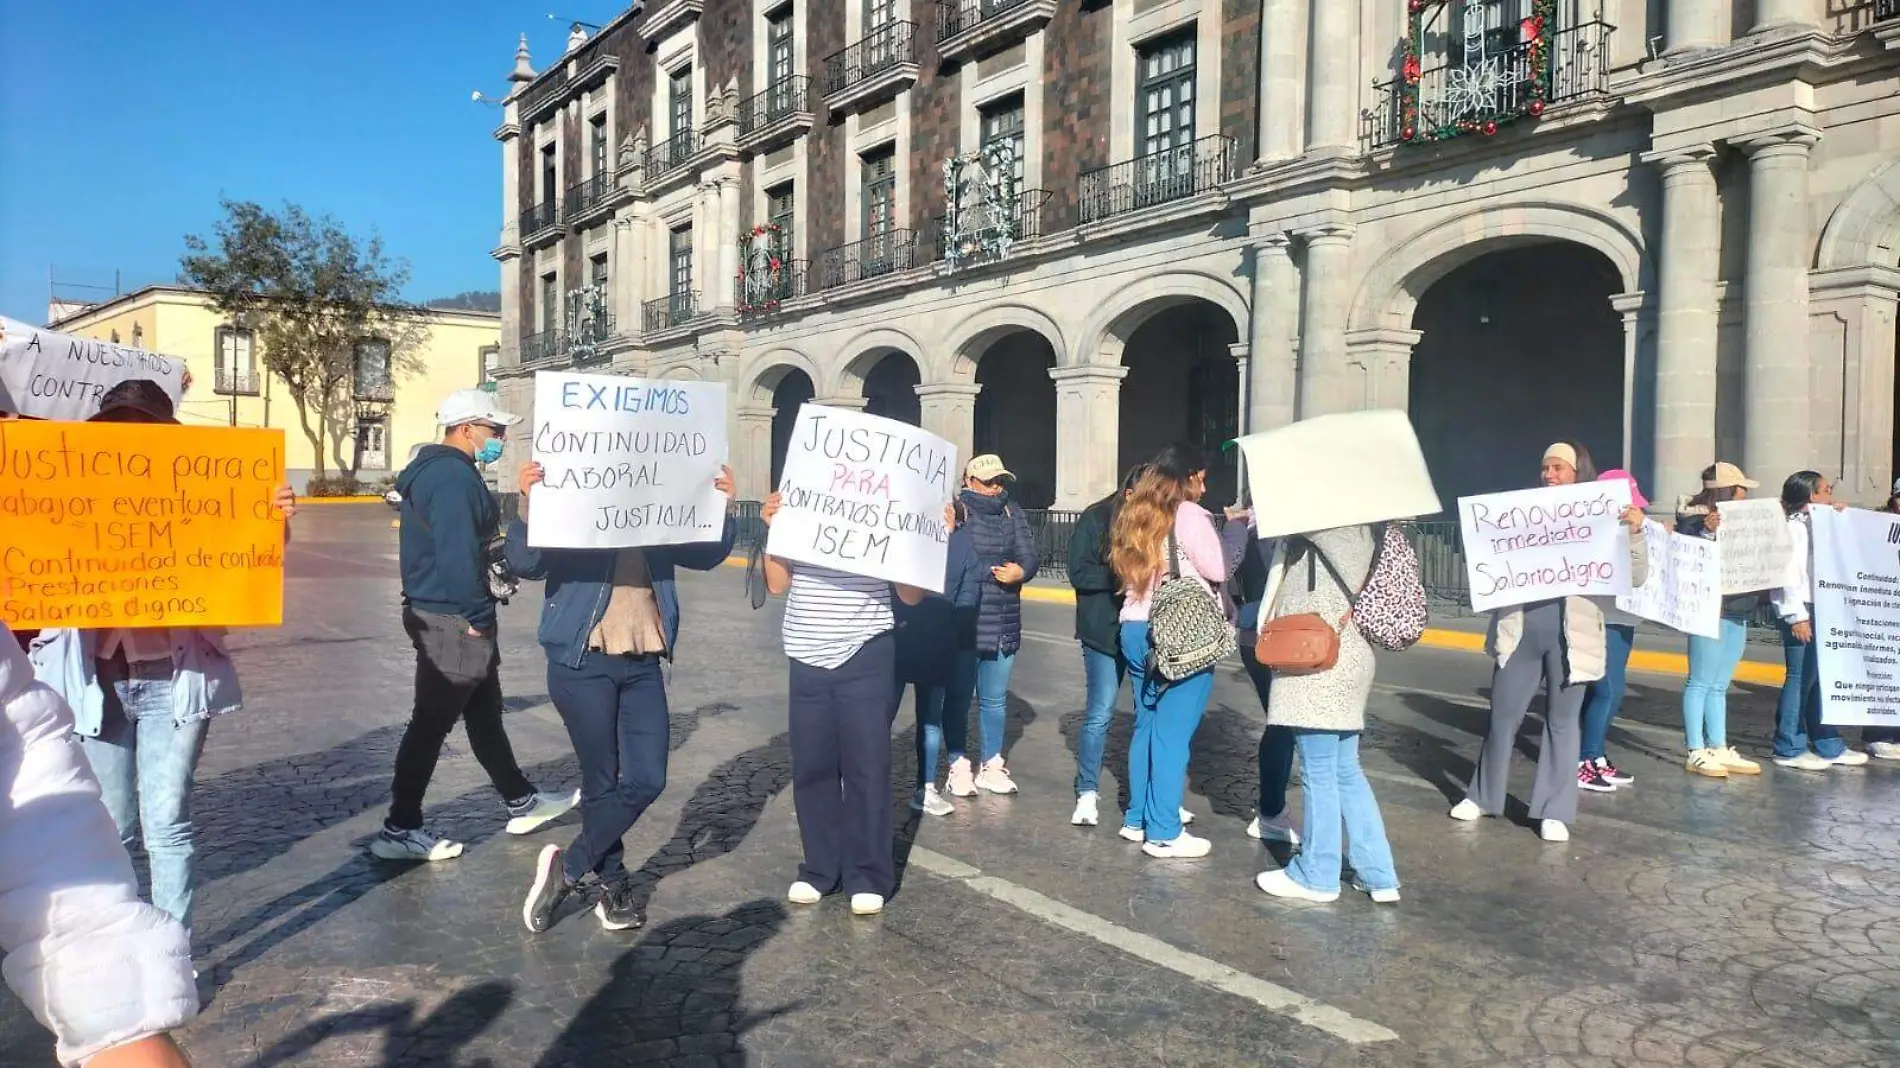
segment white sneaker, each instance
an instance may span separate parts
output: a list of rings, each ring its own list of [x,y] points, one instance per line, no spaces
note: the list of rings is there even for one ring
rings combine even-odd
[[[1468,798],[1462,800],[1450,810],[1449,815],[1452,819],[1465,822],[1476,821],[1486,815],[1476,802]]]
[[[1094,791],[1086,791],[1079,795],[1070,821],[1073,826],[1096,827],[1099,823],[1098,802],[1098,793]]]
[[[1544,819],[1540,821],[1539,834],[1544,841],[1556,843],[1566,842],[1570,840],[1570,834],[1566,825],[1561,821],[1550,819]]]
[[[1774,763],[1778,766],[1794,770],[1824,772],[1834,766],[1834,762],[1809,751],[1794,757],[1774,757]]]
[[[854,915],[865,916],[875,915],[881,912],[886,901],[881,895],[870,893],[858,893],[851,896],[851,910]]]
[[[511,817],[506,826],[507,833],[515,835],[525,835],[572,810],[580,803],[580,793],[579,789],[564,794],[537,793],[525,804],[507,808]]]
[[[1003,795],[1015,794],[1019,790],[1008,772],[1003,758],[998,756],[985,763],[976,776],[975,785],[979,788],[994,794]]]
[[[1841,766],[1863,766],[1869,762],[1869,757],[1866,752],[1849,748],[1833,758],[1823,758],[1831,764]]]
[[[806,881],[797,881],[792,884],[788,891],[787,898],[790,903],[801,905],[810,905],[819,903],[822,899],[823,895],[816,887]]]
[[[1189,859],[1207,856],[1211,850],[1211,842],[1183,831],[1177,838],[1166,842],[1149,841],[1144,844],[1143,850],[1148,856],[1160,859]]]
[[[1872,742],[1869,748],[1873,757],[1881,760],[1900,761],[1900,743],[1882,741]]]
[[[1194,813],[1183,807],[1178,810],[1178,816],[1181,823],[1184,827],[1192,824],[1196,818]]]
[[[1274,897],[1323,903],[1331,903],[1337,901],[1340,895],[1337,889],[1329,893],[1308,888],[1296,882],[1283,869],[1261,872],[1256,878],[1256,884],[1260,890]]]
[[[1118,830],[1118,836],[1127,841],[1135,843],[1145,843],[1145,830],[1139,827],[1135,827],[1124,824]]]
[[[430,862],[443,861],[459,857],[465,848],[461,843],[438,838],[421,829],[398,831],[385,826],[371,842],[369,848],[374,856],[387,860]]]
[[[1373,902],[1383,904],[1397,904],[1400,900],[1400,892],[1398,888],[1373,889],[1366,885],[1362,880],[1355,876],[1352,885],[1355,890],[1367,894]]]
[[[954,806],[942,798],[935,784],[930,784],[916,791],[911,804],[912,808],[933,816],[946,816],[955,812]]]
[[[1295,846],[1299,845],[1301,839],[1288,811],[1283,811],[1278,815],[1269,819],[1256,816],[1248,826],[1246,832],[1250,837],[1265,841],[1284,842]]]
[[[971,763],[967,757],[961,757],[951,763],[948,773],[946,786],[949,793],[956,797],[976,797],[977,789]]]

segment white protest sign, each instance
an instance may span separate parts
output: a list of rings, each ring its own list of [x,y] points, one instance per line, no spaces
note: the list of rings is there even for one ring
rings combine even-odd
[[[1811,508],[1813,541],[1814,615],[1813,630],[1820,681],[1821,721],[1834,726],[1900,726],[1900,516],[1854,509],[1842,512],[1823,506]]]
[[[49,420],[82,421],[97,413],[104,392],[123,381],[146,378],[158,384],[177,405],[182,397],[186,362],[176,357],[33,327],[17,320],[0,316],[0,411]]]
[[[1473,610],[1482,611],[1568,596],[1612,596],[1630,593],[1629,534],[1619,517],[1631,504],[1629,482],[1619,479],[1464,497],[1458,503]]]
[[[1646,583],[1615,599],[1619,610],[1695,635],[1716,639],[1720,633],[1721,601],[1719,586],[1721,548],[1718,543],[1707,539],[1671,533],[1665,526],[1652,520],[1644,524],[1649,567]]]
[[[544,467],[544,481],[533,489],[529,514],[529,545],[552,548],[618,548],[716,541],[722,536],[727,501],[714,485],[727,452],[726,386],[720,382],[653,380],[611,375],[537,372],[531,456]]]
[[[1324,415],[1237,439],[1244,458],[1254,521],[1258,536],[1267,538],[1437,514],[1442,508],[1407,413],[1391,409]],[[1315,484],[1329,487],[1326,493],[1310,492]]]
[[[1793,547],[1785,513],[1778,499],[1764,499],[1724,502],[1717,505],[1720,516],[1717,539],[1722,548],[1722,594],[1729,595],[1758,591],[1781,586],[1793,553]]]
[[[896,420],[807,403],[799,409],[779,484],[780,508],[770,527],[766,551],[780,558],[888,580],[937,592],[943,590],[948,533],[943,514],[955,491],[955,474],[959,469],[955,446],[938,436]]]

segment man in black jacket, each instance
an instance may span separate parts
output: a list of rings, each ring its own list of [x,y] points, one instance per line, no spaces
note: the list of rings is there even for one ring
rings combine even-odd
[[[491,394],[474,388],[449,394],[437,412],[444,440],[420,450],[396,480],[403,507],[399,541],[405,628],[418,654],[414,709],[398,750],[389,815],[370,847],[375,856],[392,860],[441,861],[461,855],[462,844],[433,836],[423,829],[422,801],[446,738],[459,718],[463,721],[472,751],[500,794],[509,814],[508,832],[526,834],[573,808],[579,794],[539,794],[521,771],[503,726],[495,595],[489,586],[488,550],[499,529],[499,509],[475,464],[498,460],[507,431],[520,417],[500,409]]]
[[[1067,549],[1067,575],[1075,592],[1076,636],[1081,646],[1086,682],[1086,711],[1077,745],[1076,806],[1070,823],[1077,826],[1098,825],[1099,778],[1108,729],[1126,667],[1119,653],[1122,589],[1108,562],[1109,538],[1114,516],[1148,465],[1138,465],[1128,471],[1119,490],[1087,507],[1076,521]]]

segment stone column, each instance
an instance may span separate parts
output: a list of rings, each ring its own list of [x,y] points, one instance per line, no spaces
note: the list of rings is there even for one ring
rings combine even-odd
[[[1760,33],[1771,28],[1799,25],[1812,26],[1815,22],[1814,0],[1755,0],[1755,19],[1751,32]]]
[[[521,209],[519,182],[519,141],[517,106],[511,102],[504,109],[503,131],[500,136],[503,176],[502,206],[503,214],[497,253],[500,279],[500,366],[517,366],[520,362],[519,343],[521,328],[520,290],[521,286],[519,217]]]
[[[974,406],[982,387],[972,383],[928,383],[915,386],[914,390],[920,399],[920,420],[922,429],[949,440],[956,446],[960,463],[966,463],[973,456]]]
[[[1815,128],[1796,124],[1746,140],[1741,146],[1750,156],[1749,225],[1745,280],[1744,435],[1742,464],[1751,475],[1771,485],[1814,462],[1810,425],[1810,374],[1808,261],[1809,153],[1820,137]]]
[[[1057,488],[1054,508],[1077,511],[1114,490],[1119,481],[1119,388],[1128,368],[1120,366],[1090,365],[1056,369],[1049,372],[1057,391],[1058,459]]]
[[[1300,304],[1299,275],[1290,255],[1290,238],[1282,231],[1269,231],[1256,236],[1249,322],[1249,376],[1243,375],[1247,414],[1244,423],[1248,433],[1257,433],[1290,424],[1295,418],[1299,371],[1295,348]]]
[[[701,180],[696,188],[693,230],[693,287],[698,293],[699,308],[703,310],[716,306],[716,275],[719,265],[718,246],[716,233],[719,214],[718,186],[715,180]]]
[[[635,296],[639,266],[636,220],[632,214],[616,214],[612,224],[612,246],[608,300],[614,319],[614,335],[633,335],[639,333],[638,306]]]
[[[775,488],[771,483],[772,427],[776,409],[769,407],[742,406],[734,409],[734,455],[733,464],[739,500],[762,500]]]
[[[1416,329],[1383,328],[1355,332],[1347,336],[1347,366],[1359,377],[1357,382],[1341,382],[1340,400],[1346,411],[1355,407],[1365,410],[1409,410],[1409,369],[1413,351],[1423,334]]]
[[[1650,499],[1663,502],[1700,489],[1699,471],[1715,460],[1716,432],[1718,302],[1716,286],[1719,269],[1720,211],[1712,165],[1713,146],[1704,144],[1646,154],[1643,161],[1657,164],[1663,171],[1663,224],[1659,262],[1659,296],[1655,406],[1655,470],[1645,485]]]
[[[1342,224],[1330,224],[1295,232],[1305,243],[1298,379],[1299,385],[1296,411],[1299,419],[1351,409],[1356,406],[1343,401],[1340,380],[1346,369],[1345,331],[1350,312],[1351,289],[1350,262],[1352,227]]]
[[[1667,52],[1674,53],[1711,47],[1724,43],[1728,36],[1726,23],[1730,16],[1731,3],[1726,0],[1672,0],[1667,6],[1666,40]]]
[[[1621,315],[1624,341],[1623,420],[1622,446],[1623,466],[1630,470],[1636,470],[1635,439],[1636,402],[1639,391],[1638,365],[1641,322],[1645,294],[1639,292],[1612,295],[1611,300],[1612,308]]]
[[[717,298],[708,302],[711,307],[729,307],[735,303],[737,277],[740,267],[740,252],[738,244],[740,225],[740,181],[736,173],[721,177],[718,188],[719,224],[717,238],[721,264],[719,273]]]
[[[1263,0],[1258,49],[1260,60],[1257,126],[1258,155],[1261,162],[1287,159],[1299,156],[1304,146],[1303,98],[1306,69],[1305,3],[1301,0]]]
[[[1355,153],[1360,57],[1359,4],[1345,0],[1313,0],[1309,9],[1310,92],[1307,147]]]

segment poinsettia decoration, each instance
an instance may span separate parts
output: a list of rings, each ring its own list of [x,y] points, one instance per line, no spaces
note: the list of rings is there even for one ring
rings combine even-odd
[[[1550,103],[1553,80],[1551,38],[1558,25],[1557,0],[1532,0],[1529,14],[1518,22],[1516,45],[1490,56],[1482,46],[1484,32],[1474,26],[1483,21],[1483,0],[1454,4],[1449,0],[1408,0],[1409,24],[1400,73],[1400,139],[1407,142],[1432,142],[1472,133],[1493,136],[1502,125],[1524,118],[1540,118]],[[1450,34],[1464,36],[1467,43],[1461,64],[1445,69],[1442,85],[1434,86],[1434,98],[1422,101],[1425,79],[1422,52],[1426,29],[1455,10],[1474,25],[1450,28]]]
[[[786,235],[782,227],[775,223],[757,224],[742,237],[741,267],[736,279],[738,287],[738,311],[742,314],[768,312],[776,309],[788,290]]]

